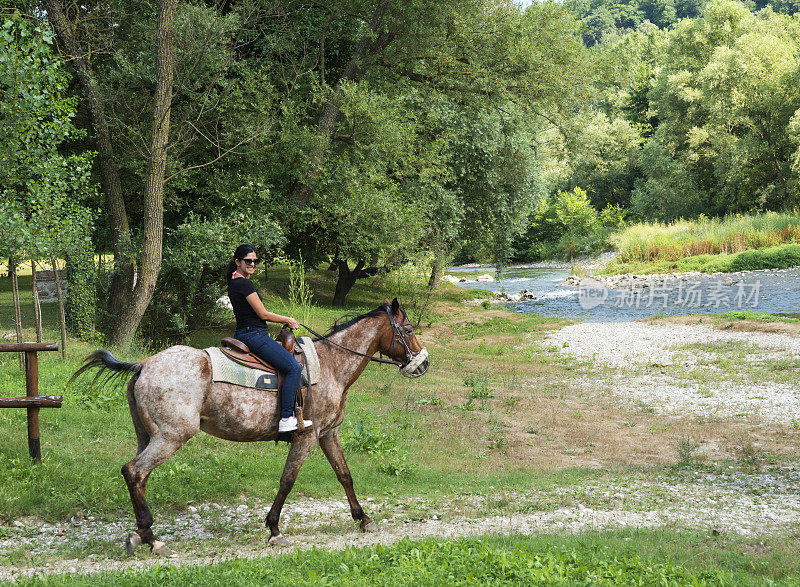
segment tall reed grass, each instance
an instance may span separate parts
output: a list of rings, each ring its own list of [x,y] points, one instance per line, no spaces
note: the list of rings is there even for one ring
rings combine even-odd
[[[620,254],[620,261],[626,263],[672,261],[688,257],[706,254],[710,255],[739,253],[748,250],[779,246],[785,244],[800,243],[800,211],[796,209],[791,212],[769,212],[753,215],[732,215],[719,219],[714,219],[703,216],[696,220],[680,220],[667,224],[658,223],[633,225],[610,239]]]

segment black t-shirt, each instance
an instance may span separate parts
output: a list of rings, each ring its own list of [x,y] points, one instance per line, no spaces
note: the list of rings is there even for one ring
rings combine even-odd
[[[245,327],[266,327],[266,321],[260,319],[246,298],[255,291],[261,300],[260,294],[250,280],[242,277],[238,277],[228,281],[228,295],[231,302],[236,319],[236,326],[237,330]]]

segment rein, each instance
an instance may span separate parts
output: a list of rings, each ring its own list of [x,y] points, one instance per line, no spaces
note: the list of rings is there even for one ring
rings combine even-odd
[[[316,332],[305,324],[299,323],[301,327],[305,328],[309,332],[320,340],[324,340],[328,343],[347,351],[355,355],[363,357],[375,362],[394,365],[400,367],[404,366],[404,363],[392,360],[379,358],[365,354],[343,346],[331,340],[327,337]]]

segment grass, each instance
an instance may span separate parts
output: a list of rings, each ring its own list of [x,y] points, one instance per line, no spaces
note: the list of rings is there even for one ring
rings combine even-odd
[[[730,311],[726,313],[708,315],[711,317],[721,320],[743,321],[748,320],[760,322],[769,322],[800,323],[800,318],[769,314],[770,313],[755,312],[748,309],[743,311]]]
[[[651,261],[643,261],[625,262],[620,259],[616,259],[602,270],[604,274],[622,274],[626,273],[645,274],[666,273],[675,271],[679,272],[724,273],[765,269],[782,269],[800,265],[800,245],[794,244],[788,244],[764,249],[752,250],[731,254],[705,254],[680,258],[676,260],[666,259],[658,259]]]
[[[635,273],[642,274],[697,271],[705,273],[726,272],[788,267],[800,265],[800,211],[780,213],[772,212],[749,215],[734,215],[712,220],[704,216],[692,221],[680,220],[668,224],[644,223],[634,224],[611,238],[619,256],[602,271],[607,274]]]
[[[780,213],[772,212],[749,215],[733,215],[717,219],[711,219],[704,216],[692,221],[680,220],[667,224],[657,223],[632,225],[612,239],[623,263],[670,261],[703,255],[732,254],[754,249],[761,249],[800,242],[800,211]]]
[[[793,356],[774,358],[769,351],[761,347],[742,341],[715,341],[713,342],[699,342],[682,345],[676,348],[685,352],[686,359],[693,358],[693,364],[676,364],[665,367],[665,371],[672,373],[677,380],[719,384],[724,382],[751,385],[793,385],[800,375],[800,358]]]
[[[157,567],[145,570],[85,575],[56,576],[19,581],[21,585],[93,585],[98,584],[135,586],[200,584],[221,585],[289,584],[298,585],[471,585],[475,584],[574,585],[736,585],[797,584],[798,564],[791,547],[792,541],[768,543],[721,537],[713,533],[688,535],[666,530],[631,529],[600,533],[589,532],[570,537],[517,535],[449,540],[402,541],[392,546],[374,546],[331,552],[314,550],[248,560],[239,559],[207,566]]]

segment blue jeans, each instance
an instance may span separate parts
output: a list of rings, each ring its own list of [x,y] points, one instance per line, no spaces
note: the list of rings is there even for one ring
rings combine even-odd
[[[251,352],[271,365],[284,374],[284,380],[281,389],[281,418],[293,416],[296,396],[301,380],[301,367],[291,354],[279,343],[270,337],[267,328],[246,327],[235,331],[234,337],[247,345]]]

